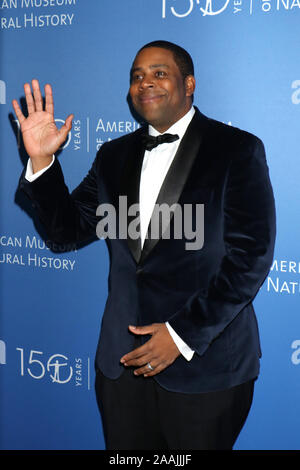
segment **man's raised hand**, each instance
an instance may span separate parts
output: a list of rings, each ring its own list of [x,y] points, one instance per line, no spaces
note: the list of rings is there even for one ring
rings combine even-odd
[[[23,114],[17,101],[13,100],[13,107],[20,124],[24,145],[32,163],[33,172],[36,172],[45,167],[52,161],[52,155],[56,152],[66,139],[69,131],[71,131],[73,115],[69,115],[65,121],[65,124],[58,130],[54,120],[54,107],[52,89],[50,85],[46,84],[44,88],[45,92],[45,109],[43,109],[43,101],[38,80],[34,79],[32,82],[32,91],[29,83],[24,83],[24,89],[28,113],[27,119]]]

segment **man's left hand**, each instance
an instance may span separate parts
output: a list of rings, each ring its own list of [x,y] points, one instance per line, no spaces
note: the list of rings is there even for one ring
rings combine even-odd
[[[133,333],[139,335],[143,335],[147,334],[153,336],[145,344],[135,349],[121,358],[120,361],[125,366],[138,366],[139,368],[134,371],[135,375],[153,376],[157,374],[173,363],[180,353],[169,332],[165,323],[155,323],[150,325],[141,327],[137,326],[129,326],[129,330]],[[149,363],[153,370],[148,367]]]

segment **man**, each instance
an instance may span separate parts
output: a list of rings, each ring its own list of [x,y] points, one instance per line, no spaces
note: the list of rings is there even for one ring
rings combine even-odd
[[[132,66],[130,77],[130,97],[135,110],[148,124],[135,132],[103,145],[86,177],[70,196],[65,184],[59,163],[53,156],[66,137],[71,127],[71,114],[60,131],[56,128],[53,115],[53,99],[50,85],[45,85],[45,112],[38,81],[32,80],[33,97],[29,83],[24,86],[29,118],[24,117],[16,101],[13,105],[21,126],[25,147],[30,157],[26,175],[21,177],[20,186],[31,198],[51,238],[62,243],[85,240],[94,235],[99,221],[99,204],[112,204],[116,209],[118,221],[123,215],[119,196],[126,196],[128,209],[139,203],[140,215],[139,237],[135,237],[130,229],[132,220],[129,216],[127,239],[116,237],[106,238],[110,254],[109,293],[104,313],[96,359],[96,389],[108,449],[231,449],[245,421],[251,405],[254,382],[259,372],[260,347],[256,320],[252,302],[267,274],[272,261],[275,233],[275,216],[273,196],[262,142],[253,135],[207,118],[192,106],[195,81],[192,59],[184,49],[166,41],[157,41],[146,45],[138,53]],[[160,225],[159,237],[153,237],[151,229],[156,207],[163,204],[192,209],[179,227],[174,213],[167,225],[169,237]],[[185,230],[179,238],[175,230],[189,223],[196,233],[204,229],[204,242],[197,247],[186,244],[190,239]],[[200,227],[197,209],[204,204],[204,218]],[[161,134],[167,134],[167,142],[162,142]]]

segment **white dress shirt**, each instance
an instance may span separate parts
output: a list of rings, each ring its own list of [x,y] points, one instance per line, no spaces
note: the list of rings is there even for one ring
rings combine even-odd
[[[165,133],[177,134],[179,139],[171,143],[164,143],[159,145],[150,151],[146,150],[144,156],[142,168],[141,172],[139,202],[140,208],[141,243],[143,247],[151,216],[161,187],[166,175],[188,126],[194,116],[195,110],[193,106],[183,117],[169,128]],[[188,345],[181,339],[167,321],[166,323],[168,330],[180,352],[188,362],[193,357],[194,351],[190,349]],[[28,161],[25,177],[29,182],[32,182],[45,172],[53,164],[55,157],[53,156],[52,162],[48,166],[37,172],[33,173],[32,167],[30,158]],[[156,136],[161,134],[149,124],[149,135]]]

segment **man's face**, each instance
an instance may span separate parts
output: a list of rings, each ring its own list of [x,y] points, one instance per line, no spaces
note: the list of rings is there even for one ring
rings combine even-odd
[[[183,116],[191,108],[191,97],[194,91],[195,85],[194,76],[189,76],[184,80],[178,67],[173,57],[173,53],[166,49],[155,47],[149,47],[141,51],[136,57],[133,64],[131,72],[131,83],[129,91],[134,108],[140,116],[160,132],[164,132]]]

